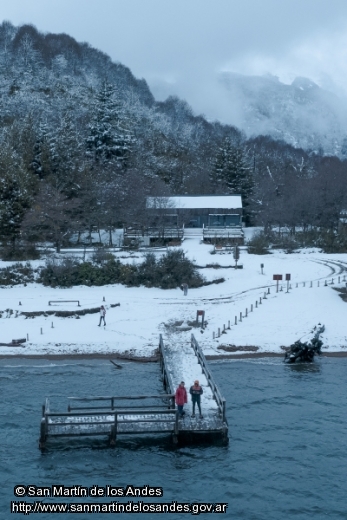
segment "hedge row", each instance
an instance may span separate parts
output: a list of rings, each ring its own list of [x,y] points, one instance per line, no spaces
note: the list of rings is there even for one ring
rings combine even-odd
[[[95,261],[82,262],[75,258],[70,257],[60,260],[48,260],[45,267],[34,270],[29,263],[23,265],[19,263],[0,269],[0,286],[8,286],[38,282],[51,287],[69,287],[82,285],[91,286],[100,286],[119,283],[128,286],[136,286],[157,287],[165,289],[175,288],[186,282],[190,288],[200,287],[206,283],[204,279],[199,273],[196,266],[187,258],[181,249],[168,252],[157,259],[153,252],[146,254],[142,263],[138,264],[123,264],[112,256],[108,257],[101,262]]]
[[[146,254],[144,260],[141,264],[123,264],[113,257],[108,259],[100,265],[90,262],[79,262],[78,260],[69,258],[59,262],[49,261],[45,268],[41,269],[39,281],[47,286],[56,287],[69,287],[81,285],[92,286],[99,286],[118,283],[128,286],[134,286],[159,287],[165,289],[175,288],[183,283],[187,283],[189,287],[201,287],[205,281],[192,262],[186,258],[182,249],[168,252],[158,259],[153,253]]]

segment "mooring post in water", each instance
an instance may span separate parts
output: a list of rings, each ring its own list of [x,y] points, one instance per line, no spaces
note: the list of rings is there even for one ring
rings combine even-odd
[[[115,413],[114,416],[114,423],[111,427],[109,442],[110,446],[114,446],[116,444],[117,430],[117,413]]]
[[[213,332],[213,341],[215,338],[215,332]]]
[[[258,302],[256,300],[255,305],[256,309],[258,306]]]
[[[235,325],[237,325],[237,316],[235,316]]]
[[[253,304],[251,304],[251,308],[250,311],[253,312]]]
[[[40,427],[39,449],[43,449],[45,448],[46,436],[46,421],[44,416],[41,420]]]
[[[268,289],[268,294],[270,294],[270,286]]]
[[[220,336],[220,328],[218,328],[218,339]]]
[[[29,335],[27,333],[27,341],[29,341]]]
[[[260,304],[262,304],[262,298],[260,297],[259,305]]]
[[[239,321],[242,322],[242,312],[240,312],[240,316]]]
[[[41,336],[43,334],[42,327],[40,330]]]
[[[228,320],[228,329],[230,329],[230,320]]]
[[[245,317],[249,316],[248,315],[248,310],[246,307],[245,313]]]

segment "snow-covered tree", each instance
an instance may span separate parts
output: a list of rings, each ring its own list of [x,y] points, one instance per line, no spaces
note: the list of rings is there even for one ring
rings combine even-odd
[[[30,177],[27,173],[20,158],[11,150],[2,149],[0,153],[0,236],[3,244],[9,245],[13,250],[16,246],[16,243],[20,236],[21,225],[26,212],[29,207],[31,195],[30,190]]]
[[[238,143],[233,143],[227,136],[223,142],[217,153],[212,179],[215,185],[218,186],[224,185],[228,193],[233,194],[241,194],[244,201],[248,201],[252,193],[253,186],[252,169],[246,156],[243,146]]]
[[[89,134],[87,138],[87,148],[89,156],[93,158],[96,162],[100,162],[104,164],[117,164],[121,169],[126,169],[130,155],[132,138],[130,128],[127,128],[125,122],[121,104],[118,98],[116,87],[104,81],[96,95],[93,118],[89,126]]]

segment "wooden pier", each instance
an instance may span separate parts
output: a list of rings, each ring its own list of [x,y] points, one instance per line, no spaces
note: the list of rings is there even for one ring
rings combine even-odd
[[[192,417],[191,401],[185,407],[186,415],[178,420],[180,437],[187,438],[193,440],[203,436],[213,439],[218,437],[225,441],[228,439],[228,425],[226,417],[226,402],[219,389],[208,366],[206,359],[193,334],[190,342],[177,342],[165,345],[161,336],[159,346],[161,370],[164,387],[168,393],[174,394],[176,389],[181,381],[185,382],[189,400],[189,387],[193,385],[194,380],[198,379],[203,389],[203,394],[201,398],[201,405],[203,418],[196,417]]]
[[[55,412],[50,410],[50,404],[48,398],[42,408],[39,447],[44,450],[48,439],[59,437],[90,436],[107,436],[110,444],[114,446],[119,435],[161,434],[170,434],[174,443],[184,440],[195,441],[204,438],[212,440],[218,438],[226,443],[228,439],[228,428],[225,411],[225,400],[222,396],[207,365],[206,359],[193,335],[189,344],[164,345],[163,339],[160,334],[159,344],[161,372],[164,388],[167,393],[159,395],[127,396],[70,397],[67,412]],[[203,388],[202,405],[203,419],[192,417],[186,404],[186,413],[183,418],[179,418],[175,405],[174,393],[181,380],[187,380],[187,391],[193,382],[187,379],[194,372],[194,379],[199,379]]]

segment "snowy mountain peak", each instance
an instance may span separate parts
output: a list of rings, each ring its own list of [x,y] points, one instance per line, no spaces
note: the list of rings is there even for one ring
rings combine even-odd
[[[303,77],[296,77],[292,83],[291,85],[296,88],[298,88],[301,90],[319,89],[319,86],[311,80],[307,78]]]
[[[256,76],[247,76],[230,72],[224,72],[219,75],[219,83],[224,92],[227,103],[225,113],[229,114],[224,122],[241,128],[247,136],[268,135],[274,138],[283,140],[296,147],[317,151],[323,150],[324,154],[343,156],[342,149],[342,143],[347,134],[347,101],[323,89],[310,79],[303,77],[296,77],[291,84],[284,84],[275,76],[270,75]]]

